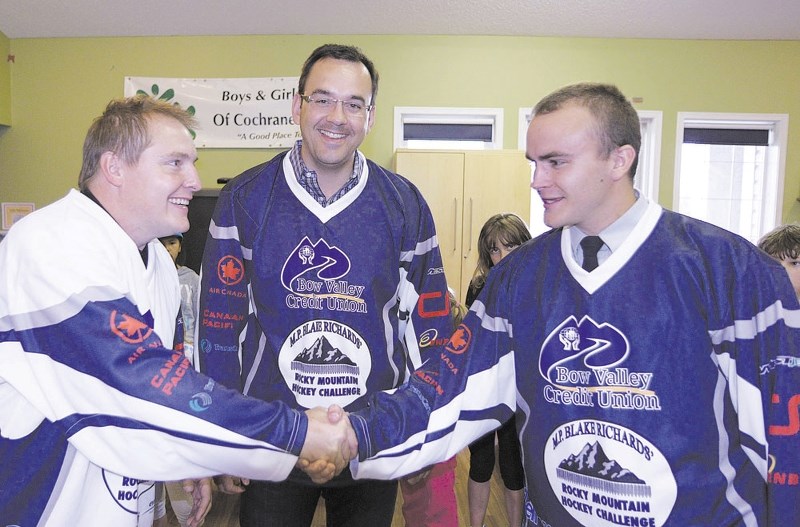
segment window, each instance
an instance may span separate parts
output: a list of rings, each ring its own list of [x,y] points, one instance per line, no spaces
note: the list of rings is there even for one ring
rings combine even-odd
[[[503,108],[460,108],[438,107],[394,107],[394,149],[407,148],[430,149],[456,149],[463,150],[486,149],[502,149],[503,141]]]
[[[635,187],[645,196],[654,202],[658,202],[658,194],[660,166],[662,119],[662,111],[637,111],[640,120],[641,134],[641,143],[638,165],[634,180]],[[536,192],[531,191],[531,205],[530,228],[533,235],[545,232],[548,228],[543,222],[543,206]],[[518,146],[523,152],[526,148],[526,135],[532,112],[532,108],[519,108]]]
[[[781,114],[701,114],[680,112],[678,116],[676,159],[676,173],[673,204],[678,212],[703,220],[738,234],[756,244],[760,237],[780,223],[781,217],[788,115]]]

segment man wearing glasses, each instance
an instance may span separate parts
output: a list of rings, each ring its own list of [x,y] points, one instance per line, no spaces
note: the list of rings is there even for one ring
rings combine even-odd
[[[300,126],[301,138],[291,150],[236,177],[222,190],[212,222],[204,256],[198,342],[201,369],[221,383],[263,400],[280,401],[299,409],[337,404],[350,411],[365,407],[368,394],[400,386],[430,353],[438,356],[452,329],[446,283],[431,212],[415,186],[368,160],[357,150],[374,123],[378,75],[371,61],[356,47],[326,44],[316,49],[304,63],[293,105],[293,118]],[[240,517],[241,526],[310,526],[320,496],[325,497],[328,525],[390,526],[397,492],[396,482],[354,482],[348,469],[325,485],[316,485],[303,473],[296,469],[284,483],[256,482],[227,477],[219,482],[224,491],[243,492]]]

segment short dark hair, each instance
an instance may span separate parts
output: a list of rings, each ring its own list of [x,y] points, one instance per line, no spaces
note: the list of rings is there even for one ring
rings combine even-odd
[[[800,255],[800,225],[796,224],[787,224],[778,227],[762,237],[758,243],[758,247],[772,257],[779,260],[786,259],[797,259]]]
[[[302,68],[298,88],[300,94],[305,94],[305,87],[307,79],[314,64],[323,59],[328,58],[353,62],[359,62],[363,64],[370,75],[372,88],[371,95],[371,100],[367,104],[374,105],[377,97],[379,78],[378,72],[370,59],[358,48],[353,46],[334,44],[326,44],[316,48],[306,60]]]
[[[616,148],[626,145],[633,147],[636,155],[631,166],[629,175],[632,179],[636,172],[641,144],[641,126],[636,110],[620,90],[614,85],[594,83],[580,83],[561,88],[542,99],[534,108],[533,115],[553,113],[571,102],[587,108],[594,118],[597,126],[597,134],[601,144],[603,154],[610,155]]]
[[[129,165],[135,165],[150,142],[148,120],[158,115],[175,119],[188,129],[193,129],[197,127],[196,119],[179,106],[144,95],[138,95],[110,101],[102,115],[94,120],[87,133],[83,147],[83,161],[78,183],[81,190],[86,189],[88,182],[96,173],[101,156],[108,151],[116,153]]]

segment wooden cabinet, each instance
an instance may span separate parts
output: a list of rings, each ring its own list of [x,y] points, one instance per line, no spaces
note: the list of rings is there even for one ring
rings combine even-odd
[[[489,217],[500,212],[512,212],[517,214],[527,223],[530,216],[530,167],[523,152],[515,150],[481,151],[398,150],[395,155],[395,171],[413,182],[420,190],[432,210],[449,286],[455,291],[458,298],[463,301],[477,262],[477,240],[482,226]]]

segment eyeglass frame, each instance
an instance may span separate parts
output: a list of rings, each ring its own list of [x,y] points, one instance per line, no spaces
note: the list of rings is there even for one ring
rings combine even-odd
[[[326,99],[332,102],[333,105],[327,110],[329,111],[335,108],[340,103],[342,103],[342,108],[345,113],[352,116],[365,117],[369,112],[375,108],[375,104],[364,104],[361,110],[355,113],[348,112],[345,108],[345,104],[353,104],[354,100],[344,100],[338,99],[322,94],[313,94],[309,95],[303,94],[298,94],[301,100],[313,106],[314,106],[320,101],[310,98],[314,95],[319,95],[321,99]]]

